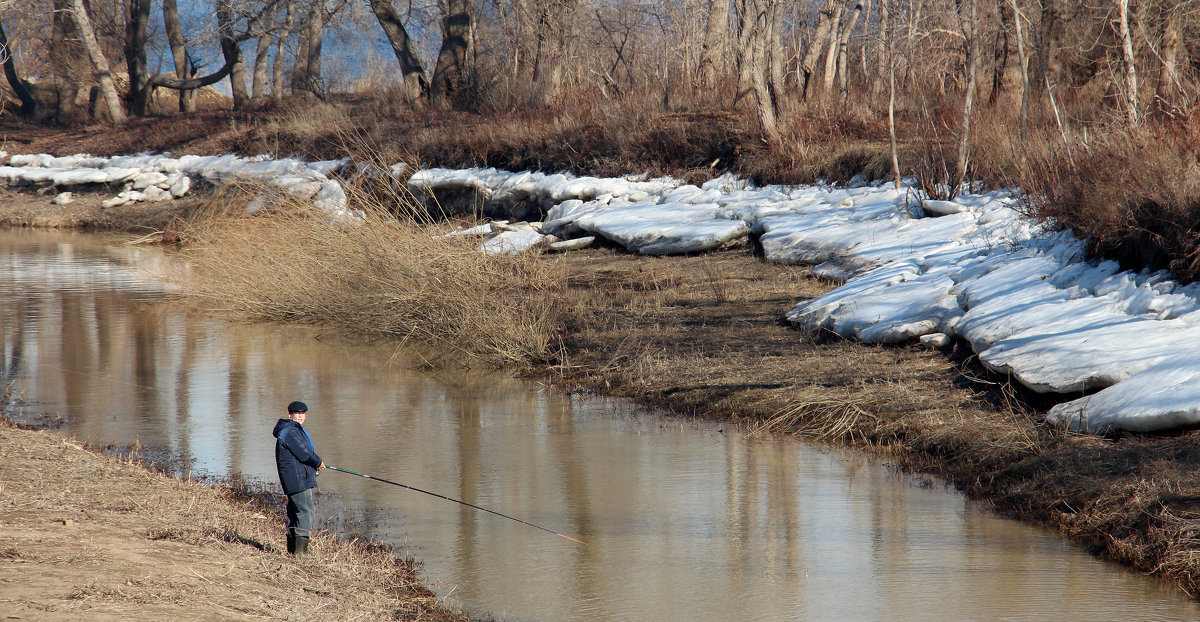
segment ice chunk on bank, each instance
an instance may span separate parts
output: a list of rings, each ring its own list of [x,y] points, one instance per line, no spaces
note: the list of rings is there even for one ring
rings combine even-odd
[[[1045,418],[1052,424],[1065,426],[1072,430],[1094,433],[1106,433],[1118,430],[1138,432],[1152,432],[1200,424],[1200,360],[1194,355],[1186,354],[1167,359],[1097,393],[1054,406]]]
[[[521,229],[523,230],[503,231],[482,244],[481,250],[490,255],[508,255],[517,254],[532,249],[543,243],[548,237],[533,230]]]

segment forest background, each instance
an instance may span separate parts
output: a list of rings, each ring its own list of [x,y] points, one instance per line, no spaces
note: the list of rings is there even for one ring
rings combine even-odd
[[[1200,124],[1192,117],[1200,82],[1200,18],[1191,0],[407,0],[0,0],[0,55],[5,73],[3,120],[10,140],[31,128],[174,125],[211,135],[214,114],[238,136],[228,143],[245,150],[320,157],[370,154],[414,163],[564,169],[593,174],[671,173],[694,179],[728,171],[771,183],[914,177],[921,198],[950,199],[976,181],[1023,188],[1030,213],[1077,231],[1095,254],[1117,258],[1128,267],[1172,268],[1183,281],[1200,276]],[[179,130],[171,141],[113,142],[111,150],[186,147]]]

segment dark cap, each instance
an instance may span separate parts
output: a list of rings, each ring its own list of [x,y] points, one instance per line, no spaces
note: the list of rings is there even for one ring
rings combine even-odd
[[[289,403],[287,407],[288,412],[293,413],[307,412],[308,408],[304,402],[298,401],[294,401]]]

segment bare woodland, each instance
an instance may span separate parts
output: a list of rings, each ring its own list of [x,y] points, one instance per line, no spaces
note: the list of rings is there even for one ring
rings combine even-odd
[[[216,84],[225,95],[216,99],[235,110],[249,110],[288,98],[330,98],[349,93],[369,93],[407,109],[459,110],[480,113],[520,110],[575,110],[630,105],[667,112],[715,110],[745,116],[772,149],[801,158],[814,137],[801,131],[807,118],[859,119],[887,129],[894,163],[897,143],[919,141],[942,146],[937,159],[913,164],[930,193],[951,194],[969,178],[977,146],[972,127],[983,119],[1012,137],[1056,136],[1069,153],[1089,130],[1186,122],[1200,87],[1199,19],[1188,1],[1171,0],[512,0],[0,0],[0,54],[7,81],[5,114],[65,124],[100,121],[121,125],[127,117],[194,112],[199,90]]]

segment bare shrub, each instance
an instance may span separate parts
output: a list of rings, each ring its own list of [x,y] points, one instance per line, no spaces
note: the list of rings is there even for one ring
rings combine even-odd
[[[1192,119],[1185,124],[1147,125],[1134,130],[1110,129],[1080,135],[1067,144],[1050,145],[1030,156],[1023,186],[1030,192],[1035,215],[1076,232],[1087,241],[1089,253],[1118,260],[1127,269],[1168,269],[1185,282],[1200,277],[1200,135],[1200,123]]]

